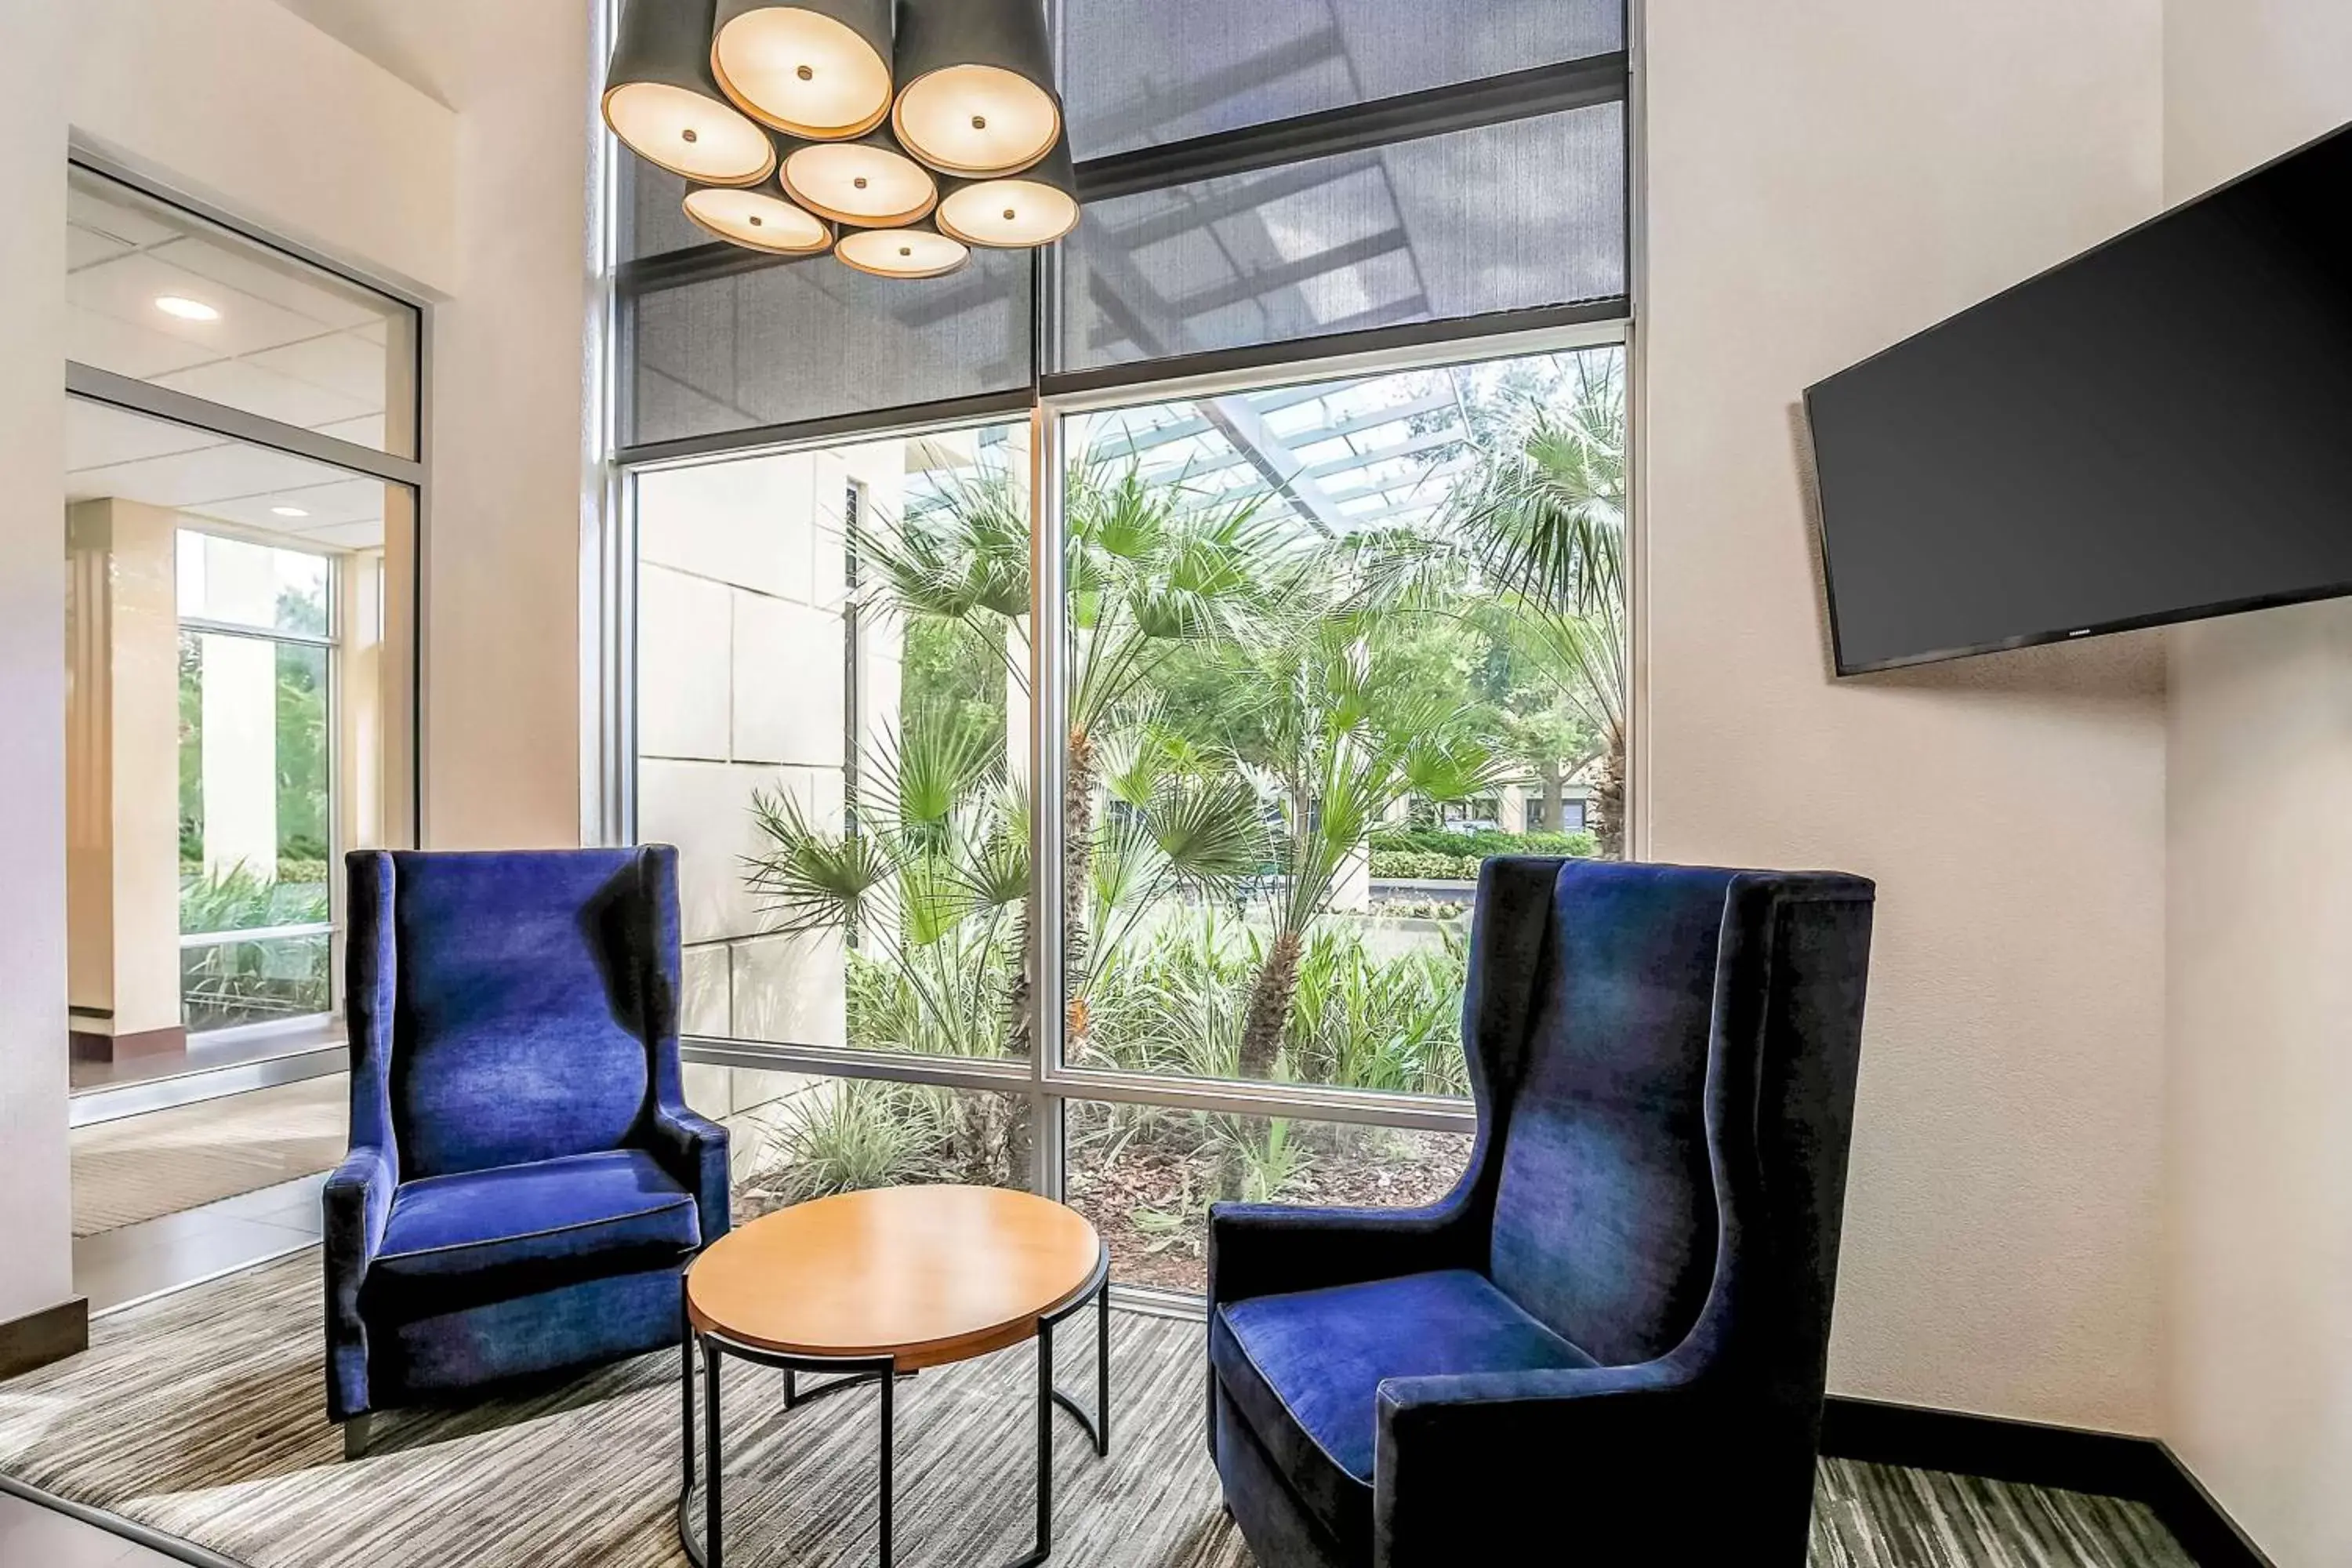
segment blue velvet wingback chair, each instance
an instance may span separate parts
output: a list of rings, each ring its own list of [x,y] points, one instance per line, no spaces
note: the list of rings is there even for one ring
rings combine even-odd
[[[1479,1128],[1465,1175],[1446,1200],[1425,1209],[1382,1212],[1219,1205],[1212,1212],[1210,1260],[1210,1440],[1229,1507],[1265,1568],[1433,1568],[1520,1562],[1798,1566],[1804,1563],[1860,1035],[1873,885],[1856,878],[1510,857],[1486,861],[1476,897],[1464,1030]]]
[[[352,1063],[351,1153],[328,1180],[323,1196],[328,1414],[345,1426],[347,1453],[365,1451],[368,1413],[677,1344],[683,1334],[680,1268],[730,1225],[727,1133],[683,1105],[677,1037],[680,960],[676,850],[652,845],[633,849],[468,854],[368,851],[350,855],[347,1001]]]

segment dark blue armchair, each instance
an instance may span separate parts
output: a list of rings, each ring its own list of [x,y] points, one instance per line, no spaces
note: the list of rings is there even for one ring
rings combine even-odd
[[[1465,1175],[1445,1201],[1420,1210],[1379,1212],[1219,1205],[1212,1211],[1210,1255],[1210,1440],[1230,1510],[1265,1568],[1414,1568],[1515,1563],[1799,1564],[1804,1563],[1859,1045],[1874,888],[1855,877],[1512,858],[1486,861],[1477,894],[1464,1026],[1479,1130]]]
[[[369,1413],[678,1344],[683,1334],[681,1268],[730,1226],[727,1132],[684,1107],[677,1042],[680,953],[675,849],[656,845],[632,849],[468,854],[368,851],[349,856],[348,1013],[352,1059],[351,1152],[323,1190],[328,1415],[344,1425],[347,1454],[365,1452]]]

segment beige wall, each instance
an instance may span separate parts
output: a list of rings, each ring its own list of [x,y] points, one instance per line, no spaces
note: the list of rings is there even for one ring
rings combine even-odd
[[[67,1142],[64,686],[63,413],[59,384],[64,341],[66,98],[68,9],[49,0],[0,0],[0,717],[7,730],[0,750],[0,819],[10,826],[5,898],[0,898],[0,1323],[65,1301],[71,1288]]]
[[[596,410],[590,398],[590,144],[595,110],[590,67],[592,5],[571,0],[282,0],[288,8],[456,110],[455,283],[432,320],[431,510],[425,538],[423,837],[435,847],[558,846],[582,842],[583,754],[597,743],[583,723],[583,602],[595,585],[587,551],[600,495],[587,468]]]
[[[55,7],[73,17],[70,115],[79,136],[184,190],[208,198],[248,222],[314,246],[350,263],[428,290],[452,290],[458,278],[456,214],[457,119],[448,110],[268,0],[76,0]]]
[[[1849,868],[1879,879],[1880,898],[1831,1375],[1835,1392],[2145,1433],[2156,1430],[2163,971],[2164,722],[2158,651],[2143,639],[2008,655],[1888,677],[1832,679],[1798,454],[1796,406],[1805,385],[2150,215],[2160,203],[2161,32],[2152,0],[1977,0],[1971,4],[1688,0],[1646,7],[1646,258],[1641,302],[1643,580],[1639,786],[1653,857]]]
[[[142,171],[366,268],[439,290],[456,286],[456,117],[446,108],[264,0],[0,0],[0,293],[10,304],[0,323],[0,706],[9,740],[0,750],[0,816],[14,827],[6,899],[0,901],[0,1228],[9,1265],[0,1272],[0,1321],[62,1301],[71,1289],[66,1126],[64,817],[65,586],[62,395],[66,153],[71,132]],[[576,365],[577,333],[558,346]],[[568,622],[553,633],[573,658]],[[565,417],[578,426],[577,394]]]
[[[2168,892],[2170,913],[2168,1220],[2164,1432],[2176,1450],[2281,1568],[2352,1563],[2352,604],[2329,603],[2180,627],[2172,637]],[[2338,0],[2168,0],[2166,179],[2169,197],[2182,200],[2352,119],[2352,10]]]

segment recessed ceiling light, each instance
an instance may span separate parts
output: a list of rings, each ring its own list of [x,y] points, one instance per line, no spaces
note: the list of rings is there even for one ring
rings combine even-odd
[[[216,308],[195,300],[179,296],[167,295],[155,298],[153,303],[159,310],[179,319],[194,321],[212,321],[219,319],[221,313]]]
[[[282,518],[292,519],[300,519],[309,517],[310,513],[305,510],[298,507],[279,505],[270,509],[273,515]]]

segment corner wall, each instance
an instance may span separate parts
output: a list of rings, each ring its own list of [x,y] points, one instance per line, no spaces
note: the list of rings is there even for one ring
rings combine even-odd
[[[1651,0],[1644,30],[1647,225],[1640,310],[1643,551],[1637,779],[1652,858],[1846,868],[1877,878],[1880,892],[1830,1382],[1836,1393],[2139,1433],[2157,1430],[2166,737],[2160,659],[2150,639],[2129,637],[1843,681],[1831,679],[1798,441],[1803,386],[2151,215],[2160,205],[2162,40],[2155,0],[1979,0],[1968,5],[1826,0],[1793,5]]]
[[[2229,1512],[2283,1568],[2352,1563],[2352,603],[2336,601],[2185,626],[2171,636],[2168,1214],[2164,1436]],[[2352,119],[2352,9],[2338,0],[2167,0],[2167,197],[2180,202]]]

